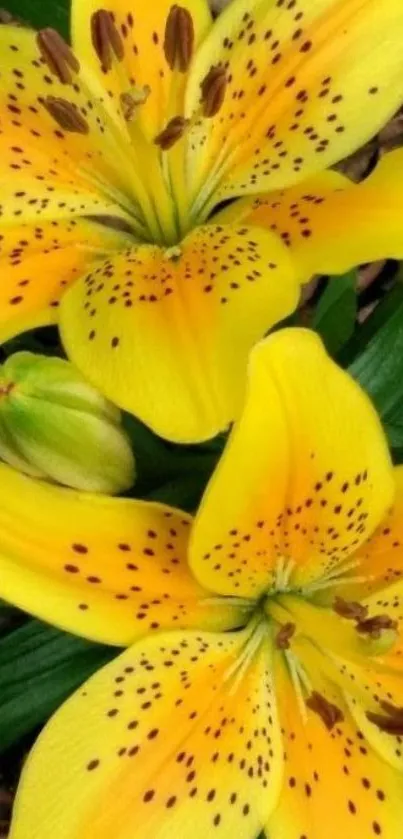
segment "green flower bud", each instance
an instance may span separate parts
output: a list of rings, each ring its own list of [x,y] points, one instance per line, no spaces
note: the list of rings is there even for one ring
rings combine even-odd
[[[135,477],[135,462],[129,440],[121,425],[121,412],[87,382],[69,361],[20,351],[10,357],[0,368],[0,457],[10,465],[31,476],[54,481],[78,489],[102,493],[115,494],[132,487]]]

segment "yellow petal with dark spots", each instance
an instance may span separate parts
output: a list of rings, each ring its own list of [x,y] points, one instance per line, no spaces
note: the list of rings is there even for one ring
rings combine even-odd
[[[223,105],[214,119],[197,121],[189,147],[189,168],[192,178],[195,216],[209,203],[228,197],[281,188],[305,179],[336,162],[361,145],[379,129],[400,105],[403,93],[403,63],[400,34],[403,23],[403,7],[400,0],[304,0],[261,2],[254,0],[237,0],[229,4],[202,45],[192,66],[187,92],[187,117],[197,109],[200,98],[200,85],[212,66],[223,65],[227,72],[227,89]]]
[[[335,706],[341,707],[347,702],[349,711],[360,732],[361,753],[365,755],[369,750],[373,750],[385,761],[401,774],[403,769],[403,670],[400,652],[402,635],[395,634],[395,642],[387,638],[387,643],[381,652],[382,638],[363,637],[353,623],[346,627],[340,617],[334,616],[334,621],[339,624],[333,639],[322,633],[322,620],[327,620],[325,611],[311,606],[311,626],[299,620],[298,609],[291,608],[290,612],[297,621],[297,633],[303,633],[305,638],[294,643],[293,650],[304,667],[313,687],[318,688],[317,679],[321,678],[331,682],[335,690],[340,692],[342,699]],[[379,614],[379,607],[370,608],[371,614]],[[349,644],[348,631],[357,637]],[[357,654],[359,645],[362,651]]]
[[[293,685],[287,667],[279,657],[275,671],[277,698],[285,740],[286,770],[283,789],[279,804],[266,826],[267,834],[272,839],[336,839],[345,838],[375,839],[380,836],[390,839],[399,839],[401,832],[401,801],[403,793],[402,775],[379,758],[371,749],[350,713],[341,693],[317,672],[309,673],[313,686],[327,702],[334,704],[341,712],[344,718],[329,731],[320,715],[307,708],[307,722],[302,720]]]
[[[365,662],[360,666],[344,660],[339,662],[340,671],[345,682],[345,696],[349,706],[351,714],[357,725],[364,735],[369,744],[370,748],[377,752],[379,756],[402,774],[403,768],[403,725],[401,724],[400,733],[393,733],[393,729],[387,730],[388,722],[392,724],[393,712],[389,714],[386,708],[395,709],[400,712],[403,704],[403,667],[392,669],[392,662],[387,656],[377,664],[373,661]],[[372,715],[375,722],[371,720]]]
[[[355,382],[328,357],[319,338],[313,332],[300,329],[288,329],[276,333],[258,345],[251,355],[249,386],[243,413],[206,492],[197,516],[191,544],[191,566],[198,579],[208,588],[222,593],[256,597],[274,583],[279,587],[312,585],[339,573],[354,552],[377,527],[392,500],[394,488],[393,470],[380,422],[368,398]]]
[[[38,221],[28,224],[0,226],[0,340],[4,341],[25,330],[57,322],[60,300],[67,288],[85,272],[94,260],[127,246],[127,235],[82,218],[66,220]]]
[[[399,259],[403,257],[402,223],[403,219],[403,153],[401,149],[384,156],[369,178],[359,185],[353,184],[339,173],[329,170],[289,189],[258,196],[254,199],[246,199],[236,202],[221,214],[220,221],[236,219],[240,223],[262,225],[280,236],[289,247],[302,281],[309,280],[314,273],[340,274],[361,263],[387,258]]]
[[[358,583],[346,577],[341,588],[341,595],[349,599],[368,597],[375,603],[379,592],[379,601],[385,601],[383,594],[384,589],[392,591],[394,584],[402,580],[403,576],[403,466],[394,467],[394,477],[395,489],[393,503],[378,527],[367,542],[358,550],[354,558],[356,562],[356,568],[350,573],[353,577],[358,573],[363,580]],[[393,602],[395,598],[387,596],[386,600]]]
[[[81,186],[78,178],[76,183],[72,180],[64,181],[60,178],[51,175],[38,177],[29,175],[25,172],[20,172],[15,174],[8,173],[2,185],[0,211],[0,230],[13,224],[29,223],[42,221],[73,218],[82,216],[103,217],[107,216],[116,219],[116,225],[121,221],[136,224],[116,203],[100,193]]]
[[[0,170],[2,182],[13,178],[16,191],[26,191],[26,201],[20,201],[21,210],[29,198],[45,200],[57,208],[57,189],[70,195],[68,200],[77,204],[84,203],[83,211],[91,213],[103,211],[102,195],[109,205],[113,201],[126,203],[124,197],[129,189],[133,194],[132,202],[136,204],[135,185],[138,180],[130,154],[130,148],[124,137],[117,130],[111,115],[106,91],[90,72],[83,66],[73,76],[71,84],[63,84],[56,74],[52,72],[41,54],[36,35],[32,30],[8,26],[0,26],[0,41],[2,85],[0,91],[0,115],[2,130],[0,137]],[[69,130],[65,127],[73,118],[81,123],[80,130]],[[72,114],[67,122],[56,117],[62,108]],[[99,208],[86,204],[87,195],[92,202],[98,197]],[[36,209],[39,215],[41,203],[36,202]],[[62,194],[58,201],[67,200]]]
[[[182,0],[178,5],[169,0],[157,0],[147,6],[143,3],[137,6],[128,0],[106,0],[101,3],[97,0],[72,0],[72,41],[78,55],[84,60],[110,93],[117,112],[121,109],[121,95],[130,94],[131,89],[138,91],[148,88],[146,100],[136,111],[136,120],[149,140],[153,141],[163,128],[170,117],[181,114],[183,105],[183,91],[186,80],[185,72],[171,71],[164,48],[167,21],[171,9],[174,5],[190,12],[193,26],[193,53],[211,26],[211,14],[206,0]],[[102,69],[102,62],[94,47],[96,21],[94,17],[100,9],[109,13],[121,47],[106,71]]]
[[[162,436],[180,442],[206,440],[226,428],[240,411],[248,353],[255,342],[272,326],[296,307],[299,292],[287,250],[277,238],[258,228],[210,225],[196,229],[178,247],[165,251],[155,246],[134,247],[102,264],[74,286],[64,298],[61,308],[61,330],[68,354],[91,382],[97,386],[115,403],[138,416]]]
[[[168,633],[141,641],[93,677],[53,718],[38,742],[26,766],[15,809],[11,839],[85,839],[92,836],[102,839],[137,839],[193,836],[198,839],[213,835],[225,839],[254,839],[263,827],[278,797],[282,775],[282,748],[273,693],[270,646],[267,640],[262,640],[249,659],[244,658],[254,640],[250,630],[235,634]]]
[[[193,579],[187,567],[186,554],[191,518],[186,514],[162,505],[134,500],[116,499],[67,490],[31,479],[3,464],[0,468],[0,597],[63,629],[96,640],[119,645],[130,644],[136,637],[165,628],[197,626],[214,629],[225,629],[242,624],[245,613],[219,599],[211,603],[208,595]]]

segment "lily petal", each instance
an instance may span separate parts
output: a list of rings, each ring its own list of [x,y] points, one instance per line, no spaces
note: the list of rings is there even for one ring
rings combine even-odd
[[[295,308],[299,292],[286,248],[277,238],[258,228],[212,225],[199,228],[189,235],[178,248],[165,251],[153,246],[137,246],[100,265],[92,274],[78,282],[67,294],[61,305],[61,330],[68,354],[90,381],[118,405],[135,414],[162,436],[180,442],[206,440],[225,428],[237,416],[243,394],[244,374],[250,349],[267,329]],[[89,298],[93,307],[93,317],[86,306]]]
[[[29,224],[0,226],[0,271],[2,280],[0,287],[0,340],[4,341],[25,330],[57,322],[60,299],[67,287],[86,271],[95,258],[104,257],[126,246],[128,238],[125,234],[85,219],[72,219],[68,220],[38,221]]]
[[[153,140],[165,126],[169,118],[181,114],[183,109],[183,93],[186,75],[171,69],[164,51],[165,32],[168,16],[173,5],[172,0],[157,0],[149,4],[142,3],[134,8],[131,0],[72,0],[72,41],[75,49],[102,84],[106,85],[118,112],[121,108],[121,95],[135,90],[149,89],[147,99],[136,111],[136,121],[149,140]],[[96,23],[95,15],[101,9],[110,13],[121,44],[120,60],[112,61],[109,67],[102,69],[102,64],[95,50],[91,35]],[[190,13],[193,25],[193,52],[211,27],[211,14],[206,0],[181,0],[180,7]]]
[[[317,673],[314,674],[314,687],[323,697],[341,710],[343,717],[332,730],[328,730],[320,716],[307,708],[307,721],[303,722],[289,673],[279,656],[275,676],[281,724],[285,732],[287,761],[287,775],[279,805],[267,824],[267,835],[275,839],[301,839],[306,836],[310,839],[340,839],[340,836],[372,839],[376,836],[384,836],[388,839],[398,839],[401,833],[401,799],[403,791],[402,775],[384,763],[366,744],[339,691]]]
[[[57,202],[65,202],[64,215],[81,212],[110,212],[111,201],[125,206],[125,195],[131,189],[133,213],[136,207],[136,185],[138,180],[125,136],[117,131],[111,116],[105,90],[89,72],[77,62],[78,70],[71,73],[71,82],[63,82],[56,73],[51,71],[41,52],[39,35],[29,29],[6,26],[0,26],[0,51],[2,58],[2,83],[0,93],[0,112],[2,127],[0,138],[0,172],[4,180],[13,181],[15,193],[24,192],[17,207],[9,207],[9,196],[1,196],[7,210],[22,210],[31,197],[37,215],[44,209],[51,207],[57,210]],[[62,194],[58,200],[57,193],[59,187]],[[21,219],[22,213],[13,213]]]
[[[242,199],[220,215],[220,221],[233,219],[240,223],[261,225],[278,234],[289,247],[296,264],[298,275],[302,281],[309,280],[314,273],[340,274],[361,263],[387,258],[403,258],[403,151],[399,149],[384,156],[368,179],[357,185],[336,172],[329,170],[285,191],[258,196],[254,199]]]
[[[342,706],[346,701],[350,713],[359,730],[360,752],[365,755],[369,747],[377,752],[380,757],[401,773],[403,769],[403,736],[402,732],[403,674],[401,655],[403,635],[401,631],[396,645],[388,639],[363,637],[351,623],[333,616],[340,625],[337,631],[343,640],[350,632],[356,637],[351,646],[345,645],[344,651],[340,650],[344,642],[337,637],[321,638],[321,621],[326,612],[322,609],[312,616],[316,622],[313,635],[314,643],[303,641],[295,645],[314,685],[319,674],[333,683],[335,689],[342,691]],[[370,603],[368,607],[371,615],[379,615],[379,604],[373,611]],[[379,650],[383,643],[391,651],[382,654]],[[361,646],[361,653],[357,655],[357,646]]]
[[[400,664],[400,669],[392,669],[391,661],[387,655],[382,663],[377,665],[372,661],[360,666],[344,661],[340,662],[340,668],[343,678],[350,681],[346,686],[345,694],[352,716],[360,730],[372,748],[378,753],[380,757],[401,773],[403,769],[403,733],[393,733],[393,727],[390,731],[384,730],[379,726],[392,724],[393,714],[389,715],[384,709],[388,707],[395,709],[398,714],[403,702],[403,671]],[[378,726],[370,720],[378,718],[380,722]]]
[[[310,331],[293,329],[278,332],[259,344],[252,353],[249,388],[243,413],[206,492],[193,529],[190,550],[191,568],[204,586],[220,593],[257,596],[275,582],[279,589],[288,583],[303,586],[339,573],[339,568],[378,525],[393,497],[393,470],[381,425],[372,404],[357,384],[328,357],[319,338]]]
[[[194,581],[187,567],[186,557],[190,516],[160,504],[92,495],[59,488],[24,476],[5,465],[0,464],[0,597],[61,628],[92,639],[118,645],[128,644],[141,635],[164,628],[199,626],[215,629],[225,629],[243,624],[245,615],[242,611],[218,598],[212,603],[206,592]]]
[[[368,541],[357,552],[356,557],[357,563],[353,575],[358,573],[363,579],[361,583],[350,582],[346,579],[340,592],[342,596],[348,599],[367,597],[374,595],[374,603],[378,591],[380,601],[386,600],[382,591],[387,589],[403,578],[403,466],[394,467],[394,479],[395,485],[394,502],[379,526]],[[394,597],[387,597],[386,599],[393,602]]]
[[[336,162],[361,145],[381,127],[401,102],[403,91],[402,73],[403,63],[399,33],[403,23],[403,6],[398,0],[304,0],[294,3],[251,0],[235,0],[221,15],[198,52],[191,70],[187,93],[187,116],[196,111],[200,100],[200,85],[213,65],[226,68],[227,88],[223,105],[213,120],[200,119],[194,128],[189,146],[189,168],[195,196],[194,211],[197,216],[209,203],[233,196],[281,188],[302,180]]]
[[[61,708],[42,734],[27,764],[16,804],[11,839],[54,839],[66,839],[96,836],[100,839],[134,839],[148,837],[188,836],[190,830],[196,839],[212,834],[229,839],[235,835],[245,839],[254,839],[266,821],[278,797],[282,773],[282,751],[270,672],[270,646],[263,640],[243,669],[241,664],[251,637],[249,629],[241,633],[222,635],[201,632],[171,633],[141,641],[97,674]]]

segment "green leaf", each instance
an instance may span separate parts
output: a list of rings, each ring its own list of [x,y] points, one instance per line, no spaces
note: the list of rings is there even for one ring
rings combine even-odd
[[[378,304],[372,313],[367,317],[363,323],[356,328],[354,334],[338,355],[338,362],[345,368],[352,364],[354,360],[365,351],[369,343],[377,333],[389,320],[394,313],[403,303],[403,286],[402,277]]]
[[[381,305],[374,318],[359,337],[361,345],[365,347],[350,365],[349,371],[359,382],[371,397],[382,419],[391,448],[403,448],[403,288],[399,285]],[[382,325],[374,332],[374,322]],[[365,334],[370,336],[365,345]]]
[[[16,0],[8,0],[5,4],[7,11],[19,18],[25,23],[37,28],[42,28],[48,26],[58,29],[65,37],[68,37],[69,29],[70,0],[39,0]]]
[[[156,501],[176,507],[189,513],[194,513],[198,508],[212,470],[207,462],[200,470],[191,472],[164,484],[156,490],[150,493],[147,497],[148,500]]]
[[[190,511],[194,510],[209,478],[212,473],[225,445],[226,435],[219,435],[207,443],[195,446],[175,445],[167,442],[158,437],[135,417],[124,414],[124,426],[130,438],[136,459],[137,479],[135,486],[127,495],[131,497],[144,498],[161,501]]]
[[[355,270],[344,275],[336,277],[330,279],[328,284],[318,303],[311,325],[321,336],[327,349],[331,354],[335,355],[354,333],[357,311],[357,274]]]
[[[21,627],[0,640],[0,752],[4,751],[38,726],[44,723],[69,695],[83,683],[88,677],[118,654],[118,649],[95,644],[62,632],[35,620],[31,620]]]

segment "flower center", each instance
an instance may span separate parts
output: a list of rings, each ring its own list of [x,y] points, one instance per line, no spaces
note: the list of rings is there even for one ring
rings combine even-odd
[[[255,621],[260,633],[268,633],[278,654],[283,655],[297,700],[302,719],[307,720],[307,708],[320,715],[329,731],[340,721],[341,710],[315,690],[316,674],[320,671],[342,692],[351,688],[349,673],[357,664],[364,669],[383,666],[383,657],[392,651],[398,638],[398,626],[392,615],[384,614],[371,614],[365,603],[345,600],[335,592],[325,605],[321,601],[321,594],[327,589],[332,590],[336,584],[341,585],[352,578],[346,576],[346,570],[351,570],[351,564],[305,588],[298,588],[292,585],[293,562],[278,562],[273,587],[259,600],[251,620],[251,627]],[[388,718],[381,725],[402,728],[402,719]]]

